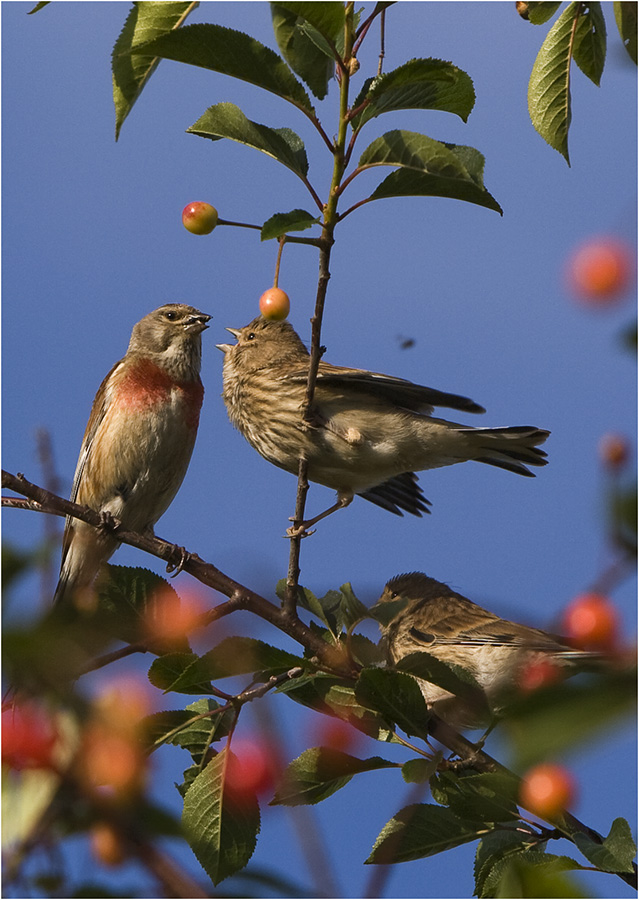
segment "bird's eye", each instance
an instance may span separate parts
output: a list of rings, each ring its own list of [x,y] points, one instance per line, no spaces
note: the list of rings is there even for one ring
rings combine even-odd
[[[250,332],[245,339],[249,341],[255,339],[256,335],[254,332]]]
[[[170,321],[174,321],[178,317],[176,312],[172,311],[167,311],[165,314],[165,318]]]
[[[391,599],[396,599],[399,595],[399,593],[395,591],[394,591],[392,592],[391,593]]]

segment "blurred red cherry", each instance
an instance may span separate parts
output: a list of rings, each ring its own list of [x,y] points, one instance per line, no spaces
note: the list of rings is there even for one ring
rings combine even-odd
[[[16,704],[2,712],[2,762],[14,770],[47,768],[56,769],[53,757],[58,735],[55,725],[49,713],[33,702],[26,702],[21,704]]]
[[[618,238],[609,236],[590,239],[578,246],[568,260],[566,274],[569,289],[578,300],[589,306],[604,308],[619,300],[629,287],[634,263],[633,249],[624,241]]]
[[[545,819],[552,818],[559,814],[574,802],[576,792],[573,776],[563,767],[557,764],[543,763],[528,770],[523,778],[519,796],[520,804],[527,810]]]
[[[618,631],[619,617],[615,606],[608,598],[600,594],[592,592],[588,592],[577,596],[568,605],[564,611],[562,618],[563,633],[575,645],[584,649],[603,650],[611,650],[615,643]]]

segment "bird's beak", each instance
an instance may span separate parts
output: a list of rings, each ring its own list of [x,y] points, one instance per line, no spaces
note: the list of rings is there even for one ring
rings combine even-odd
[[[200,333],[208,328],[208,323],[211,318],[211,315],[201,313],[199,314],[190,316],[184,329],[190,333]]]
[[[235,345],[225,344],[217,344],[215,348],[219,349],[226,354],[227,353],[232,350]],[[226,330],[232,334],[238,341],[241,333],[241,329],[234,329],[226,326]]]

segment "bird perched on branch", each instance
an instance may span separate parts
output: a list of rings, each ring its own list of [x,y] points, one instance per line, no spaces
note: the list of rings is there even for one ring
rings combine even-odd
[[[185,476],[195,442],[203,396],[201,377],[201,334],[208,326],[209,316],[188,305],[168,303],[150,313],[134,326],[126,355],[110,371],[98,389],[85,432],[74,478],[71,500],[118,519],[128,531],[149,532],[173,500]],[[91,603],[91,585],[102,563],[107,561],[119,545],[115,536],[69,516],[65,527],[59,583],[54,598],[56,602],[71,600],[79,605]]]
[[[309,479],[337,490],[337,503],[300,526],[301,530],[350,503],[356,494],[400,516],[403,511],[419,516],[429,509],[414,472],[472,460],[483,462],[531,477],[528,467],[546,465],[545,453],[537,447],[547,439],[549,432],[532,426],[476,428],[432,417],[433,407],[440,406],[471,413],[485,412],[483,408],[466,397],[445,393],[392,376],[320,362],[310,419],[303,419],[310,356],[299,336],[287,321],[273,321],[258,317],[241,329],[227,328],[238,343],[217,345],[224,353],[223,394],[230,420],[256,450],[271,463],[297,475],[300,456],[307,460]]]
[[[422,678],[417,679],[426,702],[450,724],[464,728],[475,728],[487,723],[500,702],[519,687],[525,686],[524,676],[533,664],[549,665],[548,681],[568,675],[580,663],[601,659],[600,654],[572,647],[562,638],[536,628],[503,619],[481,607],[444,584],[419,572],[397,575],[387,583],[373,612],[378,608],[383,648],[389,663],[394,665],[411,654],[426,653],[447,664],[462,667],[474,677],[475,685],[457,695]],[[381,606],[388,603],[396,604],[398,611],[384,615]]]

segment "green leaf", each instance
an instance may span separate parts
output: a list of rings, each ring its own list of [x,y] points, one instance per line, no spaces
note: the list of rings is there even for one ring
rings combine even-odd
[[[317,598],[308,588],[300,588],[300,604],[326,624],[332,635],[336,638],[345,630],[349,628],[362,619],[368,617],[368,610],[358,599],[355,595],[350,584],[346,583],[337,590],[330,590],[321,598]],[[283,597],[286,583],[283,578],[277,585],[276,590],[278,596]]]
[[[343,599],[340,605],[339,618],[342,625],[345,629],[348,629],[360,621],[368,617],[368,608],[356,597],[351,585],[348,581],[339,588]]]
[[[199,659],[196,653],[171,653],[158,657],[152,664],[148,672],[149,681],[156,687],[165,692],[171,691],[189,694],[195,694],[210,693],[212,688],[210,680],[200,673],[193,670]]]
[[[259,672],[264,675],[282,674],[293,668],[306,665],[304,659],[254,638],[239,636],[232,636],[223,640],[216,646],[193,662],[190,671],[184,673],[185,679],[194,676],[213,680],[245,674]]]
[[[360,703],[376,710],[390,723],[394,723],[409,735],[425,735],[429,716],[428,708],[417,683],[414,678],[403,673],[381,668],[371,668],[362,670],[355,688],[355,696]]]
[[[528,18],[531,23],[537,25],[543,24],[550,19],[561,5],[561,2],[528,2]]]
[[[30,15],[39,11],[46,6],[52,1],[50,0],[42,0],[39,2],[30,10],[26,13]]]
[[[267,154],[284,165],[300,177],[304,179],[308,171],[308,161],[303,142],[295,132],[287,128],[274,129],[250,120],[244,114],[237,106],[231,103],[220,103],[209,108],[186,132],[214,140],[225,138],[239,142]]]
[[[98,583],[99,613],[100,623],[116,637],[127,642],[133,642],[147,637],[154,613],[154,602],[160,593],[162,597],[162,609],[165,614],[172,605],[178,611],[181,603],[180,598],[168,581],[150,570],[144,568],[107,565],[103,570],[105,577],[101,577]],[[165,653],[169,648],[176,651],[186,652],[190,649],[188,641],[181,636],[174,640],[158,642],[152,652]]]
[[[288,765],[283,775],[271,805],[283,805],[292,806],[317,803],[332,795],[347,784],[356,773],[386,768],[396,768],[397,764],[378,757],[362,760],[335,749],[324,747],[316,747],[305,751]]]
[[[381,165],[400,166],[399,171],[392,173],[374,190],[369,199],[415,195],[448,197],[478,204],[502,212],[499,204],[486,190],[483,185],[484,156],[472,147],[442,143],[419,133],[396,130],[384,134],[367,147],[360,158],[358,165],[360,169]]]
[[[256,639],[238,636],[234,636],[225,639],[211,650],[199,657],[193,655],[189,661],[185,659],[183,669],[165,689],[185,693],[202,693],[205,686],[218,679],[239,675],[259,672],[259,677],[265,680],[270,676],[282,674],[293,668],[305,665],[305,661],[301,658]]]
[[[386,659],[382,647],[363,635],[358,633],[352,633],[348,641],[348,646],[352,656],[363,667],[379,666],[386,663]]]
[[[396,668],[436,685],[465,700],[485,709],[485,713],[489,712],[486,696],[472,674],[461,666],[443,661],[426,652],[420,651],[408,655],[397,662]]]
[[[345,15],[344,5],[340,2],[284,2],[270,5],[278,7],[306,21],[327,40],[333,43],[337,42],[344,31]]]
[[[116,116],[116,127],[115,136],[117,141],[123,123],[158,64],[159,60],[156,56],[130,56],[129,52],[133,46],[156,38],[179,27],[197,4],[186,2],[135,2],[129,14],[112,52],[112,70],[113,94]]]
[[[530,833],[508,829],[497,829],[486,834],[478,843],[474,866],[475,890],[474,894],[479,898],[495,896],[490,891],[486,892],[485,887],[486,882],[491,876],[493,868],[498,864],[503,864],[508,857],[526,850],[530,844],[531,838]],[[546,843],[536,844],[536,849],[540,852],[544,850]]]
[[[633,861],[636,855],[637,850],[628,822],[622,818],[616,818],[613,822],[609,835],[605,838],[603,844],[596,843],[586,834],[579,832],[572,835],[572,839],[583,854],[592,864],[603,871],[630,873],[634,871]]]
[[[206,767],[192,782],[185,795],[182,822],[185,836],[195,855],[215,885],[247,865],[255,848],[260,826],[260,815],[257,799],[252,792],[243,792],[241,799],[230,795],[226,786],[227,763],[234,756],[225,749],[216,755]]]
[[[564,11],[551,28],[541,48],[533,66],[528,88],[528,109],[533,126],[549,145],[562,154],[569,165],[568,142],[568,134],[571,118],[570,73],[574,21],[580,10],[580,4],[573,2]]]
[[[320,601],[311,590],[298,584],[298,603],[305,609],[310,612],[326,625],[335,639],[337,636],[337,621],[334,614],[339,602],[335,592],[330,592]],[[281,600],[285,598],[287,584],[286,579],[282,578],[276,584],[276,594]]]
[[[633,62],[637,65],[637,4],[628,2],[620,2],[616,0],[613,4],[615,18],[622,42]]]
[[[320,217],[315,217],[310,213],[301,209],[296,209],[286,213],[277,213],[272,216],[263,224],[261,232],[261,241],[279,238],[291,232],[303,231],[320,222]]]
[[[600,2],[590,2],[588,6],[588,11],[580,17],[575,34],[573,53],[575,61],[583,73],[598,86],[603,72],[606,54],[606,26]]]
[[[487,832],[486,826],[461,819],[449,809],[429,804],[413,804],[402,809],[385,825],[377,838],[372,851],[365,863],[390,864],[425,858],[477,839]]]
[[[577,883],[565,877],[564,872],[583,868],[570,857],[553,855],[534,850],[528,850],[500,859],[496,859],[485,879],[482,892],[478,897],[503,898],[530,897],[559,898],[575,898],[588,897]]]
[[[487,823],[494,823],[514,821],[520,818],[517,804],[519,781],[515,776],[508,773],[497,772],[458,774],[451,772],[443,772],[435,776],[431,781],[432,796],[437,802],[447,806],[454,812],[463,817]]]
[[[449,62],[429,58],[411,60],[394,70],[368,81],[353,104],[355,110],[366,100],[367,105],[352,121],[352,127],[357,131],[369,120],[383,113],[403,109],[433,109],[454,113],[466,122],[476,100],[472,79],[461,69]]]
[[[197,24],[188,26],[132,48],[132,53],[157,56],[209,69],[253,84],[275,94],[292,103],[307,114],[313,114],[312,103],[303,87],[294,76],[284,61],[272,50],[253,38],[241,32],[213,24]]]
[[[637,484],[629,485],[613,485],[610,490],[608,498],[608,513],[610,524],[611,535],[614,541],[631,556],[635,556],[637,552],[637,511],[638,505]]]
[[[328,45],[322,41],[318,41],[319,33],[309,25],[307,21],[288,9],[288,4],[271,3],[272,22],[276,39],[281,53],[294,72],[301,77],[318,99],[323,99],[328,91],[328,85],[334,71],[335,61]]]
[[[413,601],[405,597],[376,603],[368,609],[368,615],[377,621],[380,625],[385,626],[389,624],[405,607]]]
[[[402,774],[403,778],[406,783],[424,783],[430,779],[435,773],[443,757],[443,753],[439,751],[431,758],[426,758],[420,757],[409,760],[402,765]]]
[[[578,681],[574,680],[538,690],[508,707],[502,725],[511,739],[516,757],[516,768],[524,770],[541,760],[561,754],[602,729],[609,728],[611,721],[634,711],[636,707],[636,672],[628,671]]]
[[[319,712],[340,718],[374,739],[384,742],[391,742],[397,740],[381,715],[358,702],[352,683],[329,675],[320,674],[311,676],[303,676],[279,687],[278,692],[285,693],[297,702]]]
[[[146,718],[143,722],[145,733],[155,746],[164,743],[182,747],[190,753],[196,763],[200,764],[203,756],[208,750],[211,743],[228,735],[231,726],[235,718],[235,711],[226,709],[223,713],[216,712],[221,708],[218,702],[210,698],[203,698],[189,705],[183,710],[160,712]],[[196,717],[209,713],[205,717],[193,721]]]

